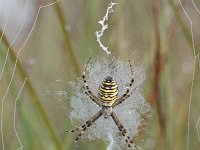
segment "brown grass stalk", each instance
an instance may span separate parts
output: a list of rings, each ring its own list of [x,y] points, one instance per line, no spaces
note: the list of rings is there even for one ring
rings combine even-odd
[[[153,85],[153,89],[151,97],[151,101],[152,105],[155,105],[157,110],[159,123],[160,133],[162,142],[161,142],[162,144],[164,139],[165,133],[165,128],[166,130],[165,123],[165,117],[164,112],[161,101],[160,90],[160,84],[161,72],[163,68],[163,58],[164,58],[162,54],[161,53],[161,42],[159,26],[159,22],[158,7],[158,2],[157,0],[153,0],[151,1],[152,7],[153,18],[155,37],[155,43],[156,41],[155,49],[154,66],[154,72]]]

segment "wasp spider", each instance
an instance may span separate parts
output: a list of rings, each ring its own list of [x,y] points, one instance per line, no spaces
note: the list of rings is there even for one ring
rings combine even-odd
[[[107,76],[104,80],[99,87],[99,91],[98,96],[94,95],[92,91],[90,89],[87,82],[86,77],[87,65],[89,64],[90,58],[88,62],[89,63],[87,63],[82,76],[84,84],[85,92],[86,95],[95,103],[99,106],[103,108],[92,117],[88,120],[81,126],[73,130],[66,132],[78,132],[78,135],[76,139],[75,138],[75,142],[77,142],[85,131],[99,118],[100,118],[103,114],[104,118],[112,117],[112,118],[117,126],[129,148],[133,147],[134,148],[137,150],[139,150],[138,149],[131,138],[128,134],[122,123],[115,112],[114,113],[113,108],[117,106],[127,99],[129,96],[130,98],[130,88],[133,84],[134,80],[132,67],[130,62],[129,60],[129,64],[131,71],[132,78],[127,88],[125,93],[121,96],[118,96],[118,86],[114,78],[110,76]]]

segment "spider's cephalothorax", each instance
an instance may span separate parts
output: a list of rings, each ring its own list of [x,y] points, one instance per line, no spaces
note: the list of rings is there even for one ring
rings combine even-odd
[[[97,119],[103,115],[106,119],[107,118],[111,116],[125,140],[127,144],[128,148],[133,147],[136,149],[138,149],[136,145],[133,142],[133,141],[128,134],[122,123],[115,112],[114,113],[113,108],[117,106],[127,99],[129,96],[130,98],[129,89],[133,84],[134,81],[132,68],[130,62],[131,61],[129,61],[132,77],[131,81],[128,86],[126,91],[122,96],[118,97],[118,87],[116,81],[111,76],[107,76],[104,81],[103,81],[99,87],[99,91],[98,96],[95,96],[91,90],[90,89],[87,82],[85,74],[86,73],[87,65],[86,65],[85,69],[82,76],[83,78],[85,90],[85,94],[89,96],[89,98],[99,106],[103,108],[99,111],[89,119],[86,123],[79,127],[75,129],[70,131],[71,132],[79,132],[78,136],[75,140],[76,143],[80,138],[86,129],[90,127]]]
[[[116,100],[118,93],[118,87],[116,81],[111,76],[107,76],[103,82],[101,84],[99,88],[99,92],[98,97],[99,95],[100,101],[101,101],[103,106],[106,106],[111,107]]]

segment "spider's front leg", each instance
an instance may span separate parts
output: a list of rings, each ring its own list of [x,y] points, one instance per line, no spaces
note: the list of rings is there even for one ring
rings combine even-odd
[[[115,123],[120,131],[126,142],[129,148],[133,147],[137,150],[138,150],[137,146],[134,144],[127,132],[122,123],[117,116],[115,112],[112,112],[111,116],[113,119]]]
[[[89,64],[91,57],[86,65],[82,76],[84,84],[85,92],[85,94],[89,96],[89,98],[99,106],[101,106],[101,103],[100,105],[99,101],[98,97],[95,96],[90,89],[88,85],[88,83],[86,79],[86,75],[87,65]]]
[[[85,123],[81,126],[75,129],[68,131],[66,132],[79,132],[79,133],[76,139],[75,138],[75,142],[77,142],[85,131],[85,130],[91,126],[102,114],[102,110],[101,110],[98,112],[91,118],[87,121],[85,122],[87,123]]]
[[[129,91],[130,93],[130,89],[132,86],[134,81],[134,77],[131,62],[130,64],[130,60],[129,59],[129,64],[131,72],[131,74],[132,78],[130,84],[129,82],[129,86],[128,86],[126,91],[125,94],[124,94],[116,100],[112,107],[114,108],[116,106],[120,104],[124,101],[129,97],[130,97]]]

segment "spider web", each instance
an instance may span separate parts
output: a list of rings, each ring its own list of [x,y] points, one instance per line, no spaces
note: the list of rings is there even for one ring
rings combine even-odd
[[[93,62],[88,64],[88,79],[89,85],[95,95],[98,95],[98,87],[106,76],[111,76],[115,78],[118,84],[119,90],[119,95],[122,95],[125,91],[129,81],[130,81],[130,68],[128,62],[123,62],[119,59],[114,58],[111,54],[107,47],[103,45],[100,38],[104,35],[104,31],[108,28],[108,23],[104,23],[108,21],[110,13],[114,12],[113,6],[117,4],[110,1],[107,8],[105,15],[98,23],[101,24],[102,27],[100,31],[96,31],[96,35],[97,41],[101,49],[107,54],[107,58],[98,58],[93,60]],[[134,67],[135,82],[132,88],[137,90],[133,91],[131,97],[126,100],[122,105],[115,108],[114,110],[122,121],[131,137],[137,136],[138,131],[138,127],[142,125],[143,118],[142,120],[141,114],[145,114],[151,111],[150,106],[146,102],[142,93],[142,85],[144,81],[145,77],[144,72],[139,66]],[[107,144],[107,150],[120,150],[127,146],[123,138],[118,135],[119,131],[115,124],[111,118],[107,119],[107,120],[102,117],[100,117],[95,124],[90,127],[84,137],[90,140],[99,139],[105,141]],[[71,106],[73,109],[70,116],[71,120],[79,120],[82,124],[91,117],[91,115],[96,113],[100,108],[93,104],[90,99],[86,96],[82,87],[82,79],[79,79],[75,82],[71,82],[72,96],[70,97],[71,101]]]
[[[139,66],[135,66],[133,67],[135,82],[134,80],[133,86],[130,90],[136,89],[131,93],[131,96],[120,105],[113,109],[114,112],[116,112],[122,122],[130,135],[132,137],[136,136],[138,132],[138,127],[142,125],[143,119],[141,115],[150,112],[151,110],[150,106],[147,103],[144,98],[142,86],[145,78],[144,70]],[[123,95],[131,79],[131,73],[130,68],[128,62],[123,62],[122,60],[113,58],[98,58],[89,64],[88,65],[88,82],[89,86],[94,94],[98,96],[98,90],[99,86],[106,76],[110,76],[114,77],[118,85],[119,91],[119,95]],[[107,119],[100,117],[87,131],[85,134],[85,138],[92,140],[97,139],[105,141],[106,143],[111,142],[108,145],[107,149],[111,149],[120,150],[127,146],[123,138],[119,136],[119,132],[117,127],[114,122],[111,118]],[[88,98],[84,91],[82,79],[79,79],[75,82],[71,82],[72,95],[70,98],[71,102],[71,106],[73,109],[70,116],[71,120],[78,120],[83,123],[95,114],[100,108]]]
[[[108,6],[106,12],[105,16],[98,22],[102,27],[100,31],[96,31],[96,35],[97,41],[102,50],[108,55],[112,53],[109,51],[108,52],[108,47],[105,47],[102,43],[100,39],[103,35],[105,30],[108,29],[108,23],[104,23],[107,21],[108,21],[108,17],[110,13],[114,12],[113,7],[113,6],[117,4],[118,3],[114,3],[111,1]]]
[[[189,140],[190,136],[190,132],[192,109],[192,101],[194,86],[195,82],[196,70],[197,72],[196,65],[199,69],[200,67],[200,61],[199,54],[196,53],[196,48],[194,38],[193,24],[194,25],[192,18],[188,15],[188,12],[182,4],[182,0],[179,0],[180,7],[181,6],[186,18],[187,18],[190,26],[192,40],[193,46],[193,70],[191,78],[191,82],[190,93],[188,109],[188,119],[187,144],[187,149],[189,149],[190,142]],[[21,34],[21,30],[24,28],[24,24],[26,21],[27,10],[25,10],[29,8],[25,7],[24,10],[24,18],[21,25],[20,24],[20,28],[14,38],[10,43],[3,66],[2,70],[0,70],[0,83],[2,80],[2,76],[5,72],[4,68],[7,61],[7,57],[9,53],[9,51],[12,45],[19,39],[19,35]],[[41,6],[38,10],[37,15],[33,24],[33,28],[31,29],[29,34],[26,38],[20,49],[18,51],[18,56],[23,53],[24,46],[26,45],[31,35],[34,30],[34,28],[37,23],[37,19],[40,13],[40,10],[44,8],[48,7],[54,4],[59,1],[55,1],[55,2],[48,4],[50,5]],[[17,65],[18,57],[12,72],[12,77],[9,83],[9,85],[7,89],[3,99],[2,100],[1,107],[3,108],[6,101],[8,91],[10,90],[10,85],[15,77],[16,67],[16,63]],[[23,149],[23,144],[20,139],[20,137],[17,132],[16,125],[16,117],[15,119],[17,107],[15,105],[14,118],[14,122],[13,127],[15,131],[16,137],[18,139],[20,146],[18,149]],[[2,39],[7,28],[6,28],[10,19],[9,14],[6,18],[4,23],[2,27],[2,31],[3,31],[2,35],[0,35],[0,45],[2,40]],[[3,132],[4,122],[3,116],[4,112],[2,113],[1,114],[1,133],[3,149],[4,149],[4,142],[3,138],[4,136]],[[66,91],[50,91],[49,94],[61,96],[66,95]],[[199,123],[200,125],[200,116],[199,116],[196,122],[196,132],[198,136],[198,140],[200,143]],[[18,95],[15,100],[15,104],[16,104],[19,97],[24,87],[25,82],[26,84],[26,79],[24,79],[24,81],[18,93]],[[198,8],[193,0],[190,1],[193,5],[196,11],[200,14],[200,12]],[[113,140],[109,133],[110,138],[108,140],[110,139],[110,147],[109,145],[107,149],[112,148],[112,142]],[[25,2],[29,3],[30,0],[26,0]],[[2,112],[5,109],[1,109]],[[3,4],[0,3],[0,5],[5,5]],[[26,6],[28,5],[27,3]]]
[[[187,150],[189,150],[190,144],[190,130],[191,114],[192,109],[191,107],[192,103],[192,99],[193,93],[194,85],[196,70],[196,65],[200,70],[200,60],[199,56],[200,54],[198,53],[197,52],[195,44],[193,28],[193,23],[192,19],[189,15],[188,12],[183,5],[181,0],[179,0],[179,3],[185,15],[189,22],[190,27],[190,31],[192,40],[193,54],[193,70],[191,82],[190,94],[189,98],[188,111],[188,120],[187,127],[188,125],[187,134]],[[196,130],[198,138],[199,143],[200,142],[200,138],[199,131],[198,127],[200,122],[200,115],[196,123]],[[193,6],[199,15],[200,15],[200,12],[198,8],[193,0],[191,0],[191,2]]]
[[[1,135],[2,149],[5,150],[4,136],[4,103],[6,102],[6,98],[9,91],[10,91],[11,85],[13,81],[16,70],[17,62],[18,64],[18,59],[23,49],[27,43],[32,34],[32,33],[37,22],[37,20],[41,10],[45,8],[49,7],[59,2],[61,0],[57,0],[46,5],[40,5],[38,9],[32,27],[24,41],[17,52],[17,56],[15,61],[10,80],[8,84],[8,86],[1,101],[1,121],[0,119],[1,127]],[[7,62],[10,49],[15,43],[18,39],[24,27],[26,20],[28,12],[28,4],[29,0],[26,0],[26,4],[25,6],[22,24],[21,23],[20,28],[14,38],[14,39],[10,44],[7,50],[6,57],[4,61],[0,76],[0,82],[2,79],[2,77],[4,73],[6,64]],[[27,80],[27,76],[24,80],[22,85],[19,91],[15,100],[14,101],[13,127],[13,129],[15,133],[15,135],[20,145],[20,147],[16,149],[23,149],[23,143],[22,143],[19,135],[16,128],[16,120],[17,104],[17,100],[18,100],[23,89]],[[10,13],[8,10],[8,15],[5,21],[5,23],[3,27],[2,34],[0,38],[0,45],[6,29],[9,18]],[[12,7],[11,1],[8,5]],[[3,7],[4,3],[3,5],[4,0],[1,7]],[[12,9],[11,7],[10,10]],[[14,5],[13,6],[14,8]]]
[[[17,96],[15,100],[14,107],[14,112],[13,117],[14,115],[13,120],[14,124],[13,122],[13,128],[15,132],[17,138],[20,144],[20,146],[21,147],[17,148],[17,150],[22,149],[23,149],[23,145],[21,141],[18,133],[16,127],[16,118],[17,106],[17,102],[22,91],[26,82],[27,78],[25,78],[25,79]],[[4,147],[4,144],[3,145]]]

